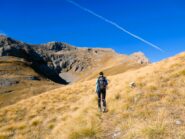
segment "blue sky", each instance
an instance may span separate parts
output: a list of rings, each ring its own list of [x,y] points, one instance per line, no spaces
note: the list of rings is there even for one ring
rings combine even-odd
[[[154,62],[172,56],[185,50],[185,0],[73,0],[82,6],[87,8],[118,24],[129,31],[162,48],[166,52],[162,52],[136,39],[122,31],[90,14],[69,3],[65,0],[0,0],[0,5],[1,9],[0,16],[0,32],[15,39],[35,44],[44,43],[51,41],[62,41],[76,46],[87,47],[95,47],[112,48],[119,53],[130,54],[134,52],[140,51],[144,52],[149,59]]]

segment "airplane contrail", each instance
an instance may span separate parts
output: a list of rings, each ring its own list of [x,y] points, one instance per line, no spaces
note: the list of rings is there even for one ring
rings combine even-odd
[[[84,11],[87,12],[92,15],[112,25],[118,29],[124,32],[137,39],[150,46],[162,52],[163,52],[165,51],[158,46],[144,39],[139,36],[132,33],[127,30],[119,25],[117,23],[110,20],[94,12],[93,11],[86,8],[75,2],[71,0],[65,0],[68,2],[79,8]]]

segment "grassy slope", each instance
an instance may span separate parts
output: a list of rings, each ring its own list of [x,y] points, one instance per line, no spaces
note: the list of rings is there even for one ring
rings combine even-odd
[[[0,92],[0,108],[8,105],[13,104],[17,102],[22,99],[28,98],[35,95],[39,94],[52,89],[59,87],[59,85],[53,83],[48,81],[44,78],[42,77],[38,74],[30,67],[28,63],[24,61],[19,58],[11,57],[0,57],[0,78],[3,79],[15,80],[19,81],[19,83],[11,86],[7,86],[1,87]],[[40,81],[36,80],[32,80],[26,79],[30,77],[36,77],[40,78]]]
[[[69,79],[73,81],[73,83],[77,81],[84,81],[85,79],[88,80],[93,78],[96,77],[96,73],[99,73],[100,69],[101,70],[105,71],[104,70],[109,68],[112,67],[116,66],[127,59],[128,59],[128,56],[120,54],[115,53],[114,51],[104,50],[103,49],[98,51],[97,53],[87,53],[87,50],[83,49],[79,49],[79,51],[77,52],[67,52],[69,53],[72,55],[78,55],[78,57],[77,59],[81,60],[79,61],[84,61],[84,63],[82,63],[82,65],[86,63],[86,64],[88,63],[89,64],[87,68],[82,72],[78,72],[68,71],[68,73],[66,74],[64,74],[64,78]],[[66,55],[68,53],[66,52],[65,52]],[[91,75],[90,77],[88,76]],[[61,53],[60,51],[59,53]],[[73,54],[74,53],[76,54]],[[62,77],[62,74],[61,75]]]
[[[185,112],[185,67],[184,63],[185,57],[185,53],[182,54],[155,64],[152,64],[134,71],[130,71],[117,75],[107,77],[110,81],[109,87],[107,92],[108,112],[104,114],[97,112],[97,103],[95,91],[95,80],[86,81],[81,83],[78,83],[50,91],[45,93],[20,102],[14,105],[3,108],[0,111],[0,138],[11,138],[15,137],[21,139],[29,138],[70,139],[95,138],[111,139],[114,134],[118,133],[117,138],[131,139],[135,138],[144,139],[161,139],[166,138],[181,139],[185,138],[185,120],[184,116]],[[129,83],[133,81],[136,83],[137,87],[133,89],[129,87]]]
[[[107,76],[111,76],[122,73],[126,72],[130,70],[135,70],[140,68],[146,66],[146,64],[139,64],[133,61],[131,62],[126,62],[122,64],[118,64],[111,67],[99,69],[93,72],[91,70],[91,75],[90,73],[87,77],[83,78],[86,80],[90,80],[96,78],[97,78],[97,77],[101,71],[104,72],[105,75]]]
[[[129,56],[125,55],[113,54],[115,55],[106,56],[106,55],[101,58],[101,61],[94,63],[98,63],[95,67],[97,68],[91,68],[91,69],[86,71],[85,73],[83,72],[80,77],[79,81],[82,81],[94,79],[100,74],[98,73],[102,71],[106,74],[104,75],[110,76],[126,72],[130,70],[134,70],[138,69],[147,65],[148,64],[140,64],[129,58]]]

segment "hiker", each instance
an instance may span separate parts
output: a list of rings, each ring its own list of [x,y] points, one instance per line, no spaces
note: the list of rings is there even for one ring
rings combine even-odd
[[[101,100],[103,104],[103,112],[106,112],[106,99],[105,101],[106,97],[106,90],[108,83],[107,79],[106,78],[103,73],[104,72],[100,72],[99,75],[99,76],[96,82],[96,91],[98,95],[98,108],[100,112],[102,111],[101,106]]]

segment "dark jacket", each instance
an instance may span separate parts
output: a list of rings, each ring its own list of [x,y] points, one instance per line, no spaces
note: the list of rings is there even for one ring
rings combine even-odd
[[[100,90],[98,81],[100,76],[102,76],[101,74],[96,81],[96,92],[98,93]],[[108,84],[108,82],[105,76],[104,79],[105,77],[106,87]]]

